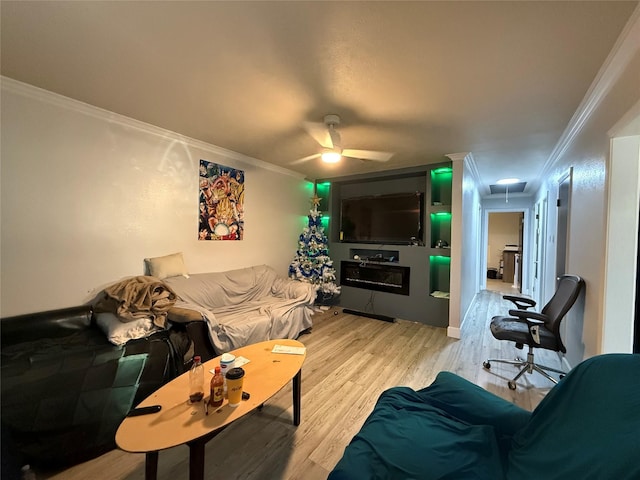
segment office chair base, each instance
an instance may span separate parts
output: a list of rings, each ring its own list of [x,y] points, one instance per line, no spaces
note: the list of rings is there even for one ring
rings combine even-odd
[[[557,385],[557,380],[547,373],[549,371],[559,374],[561,380],[566,374],[566,372],[547,366],[535,363],[533,353],[530,347],[530,351],[527,355],[527,360],[523,360],[518,358],[514,360],[496,359],[488,359],[483,362],[483,367],[488,370],[491,368],[491,362],[503,363],[513,365],[521,369],[517,375],[512,380],[508,381],[508,387],[512,390],[516,390],[516,382],[523,374],[527,373],[531,374],[535,371],[539,373]]]

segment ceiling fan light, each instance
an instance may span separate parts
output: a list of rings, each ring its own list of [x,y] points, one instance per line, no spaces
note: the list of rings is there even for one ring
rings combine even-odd
[[[322,153],[321,157],[323,162],[328,163],[336,163],[340,161],[342,156],[340,151],[333,150],[327,149]]]

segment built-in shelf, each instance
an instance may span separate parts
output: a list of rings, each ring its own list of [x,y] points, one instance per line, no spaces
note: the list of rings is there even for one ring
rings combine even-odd
[[[393,173],[385,172],[379,175],[355,176],[333,179],[330,188],[330,203],[327,213],[332,216],[330,236],[330,254],[338,271],[341,290],[339,306],[361,312],[371,312],[440,327],[448,326],[449,320],[449,301],[445,298],[450,289],[448,278],[448,263],[441,267],[434,264],[446,261],[434,259],[451,257],[452,250],[448,248],[434,248],[439,238],[451,244],[452,187],[452,163],[447,161],[436,165],[426,165]],[[366,195],[385,195],[403,192],[423,192],[421,223],[422,236],[414,243],[408,244],[340,242],[340,213],[343,199]],[[438,237],[433,237],[431,214],[446,214],[446,220],[440,221]],[[410,288],[407,279],[397,279],[399,271],[389,267],[400,267],[410,275]],[[435,298],[432,294],[441,291],[444,298]],[[403,294],[398,286],[401,282],[405,284]],[[356,255],[365,262],[353,260]]]
[[[432,214],[443,213],[451,213],[451,205],[432,205],[429,209]]]
[[[450,257],[448,256],[434,255],[429,257],[430,269],[430,293],[439,292],[444,292],[448,293],[450,290]]]
[[[443,206],[452,204],[452,191],[451,187],[453,171],[450,163],[444,164],[430,170],[431,189],[430,202],[432,207]]]
[[[436,166],[430,171],[429,182],[429,204],[427,208],[427,218],[429,230],[427,237],[429,243],[429,296],[433,299],[430,304],[433,308],[434,315],[436,314],[446,318],[440,319],[444,323],[448,315],[448,303],[450,291],[451,239],[451,228],[452,216],[451,212],[452,194],[452,170],[450,162]]]
[[[440,212],[431,212],[429,216],[430,218],[431,233],[430,238],[430,246],[434,248],[440,248],[450,246],[451,238],[451,212]]]

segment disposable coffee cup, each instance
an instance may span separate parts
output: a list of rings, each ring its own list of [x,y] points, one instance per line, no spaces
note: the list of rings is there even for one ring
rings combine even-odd
[[[224,380],[223,390],[225,395],[227,394],[226,374],[229,370],[233,368],[235,363],[235,356],[229,353],[225,353],[221,356],[220,361],[221,374]]]
[[[229,370],[226,374],[228,396],[229,406],[236,407],[242,402],[243,380],[245,373],[244,369],[237,367]]]

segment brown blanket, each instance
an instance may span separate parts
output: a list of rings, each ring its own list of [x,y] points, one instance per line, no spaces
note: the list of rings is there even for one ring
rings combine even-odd
[[[94,308],[96,312],[110,312],[116,314],[122,322],[137,320],[143,318],[151,318],[154,324],[165,329],[168,310],[176,303],[177,296],[173,290],[156,277],[148,276],[136,276],[124,280],[105,288]]]

